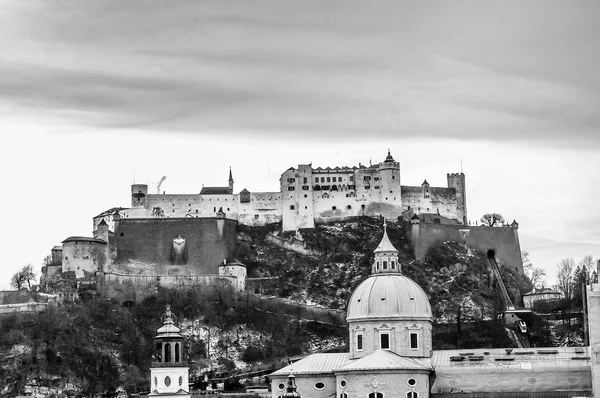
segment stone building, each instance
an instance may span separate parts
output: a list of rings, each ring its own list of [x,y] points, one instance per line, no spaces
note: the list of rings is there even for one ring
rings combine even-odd
[[[220,210],[231,219],[245,225],[262,225],[281,222],[283,231],[314,227],[315,223],[345,220],[356,216],[383,216],[389,219],[396,219],[406,211],[411,211],[415,214],[426,213],[436,213],[458,224],[465,224],[467,217],[465,174],[453,173],[447,175],[447,187],[431,187],[426,181],[419,187],[401,185],[400,165],[389,152],[381,163],[368,166],[339,167],[315,168],[310,164],[301,164],[296,167],[291,167],[281,174],[279,192],[252,192],[246,188],[235,194],[233,177],[230,169],[228,187],[203,187],[198,194],[168,194],[164,192],[150,193],[146,184],[134,184],[131,188],[131,209],[115,208],[107,210],[94,218],[94,230],[103,218],[110,226],[116,210],[122,218],[158,218],[215,217]]]
[[[600,285],[594,285],[589,289],[590,339],[591,347],[467,349],[461,350],[432,350],[432,314],[429,300],[421,287],[402,272],[396,250],[388,237],[384,227],[383,239],[376,250],[371,275],[354,290],[348,303],[347,317],[349,337],[349,352],[312,354],[271,374],[272,398],[284,398],[286,376],[293,372],[298,393],[305,398],[346,398],[353,397],[376,398],[451,398],[482,397],[488,398],[505,397],[521,398],[532,397],[592,397],[592,384],[598,392],[600,376],[600,334],[597,320],[600,316]]]
[[[543,301],[558,300],[562,298],[562,294],[550,288],[543,287],[541,288],[535,288],[531,291],[527,293],[523,294],[523,301],[525,309],[533,309],[536,302]]]

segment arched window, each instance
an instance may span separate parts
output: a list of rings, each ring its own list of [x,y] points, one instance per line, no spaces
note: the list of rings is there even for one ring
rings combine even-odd
[[[417,392],[411,391],[412,392],[407,392],[406,397],[409,398],[418,398],[418,394]]]
[[[383,398],[383,393],[379,392],[371,392],[373,393],[369,393],[368,398]]]
[[[290,205],[290,210],[294,210],[295,208],[295,206],[294,205]]]
[[[171,362],[171,345],[168,343],[166,343],[164,347],[165,353],[165,361],[163,362],[167,363]]]
[[[342,398],[348,398],[347,394],[345,393],[341,393],[339,397]]]
[[[180,347],[179,343],[176,343],[175,346],[175,362],[180,362]]]

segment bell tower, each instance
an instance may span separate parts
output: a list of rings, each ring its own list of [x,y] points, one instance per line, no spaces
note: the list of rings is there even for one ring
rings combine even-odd
[[[401,273],[401,266],[398,260],[398,252],[389,239],[387,233],[387,224],[384,219],[384,232],[382,240],[374,252],[375,256],[375,260],[372,266],[372,274],[387,273]]]
[[[189,390],[189,368],[183,359],[183,338],[180,333],[180,329],[175,325],[176,319],[175,315],[171,312],[170,305],[166,305],[166,311],[161,318],[163,326],[157,330],[157,334],[155,338],[155,359],[152,363],[151,372],[151,385],[149,397],[191,397]]]

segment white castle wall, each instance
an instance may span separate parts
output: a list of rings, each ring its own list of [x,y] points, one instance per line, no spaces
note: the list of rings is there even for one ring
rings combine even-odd
[[[122,217],[143,218],[156,216],[158,208],[162,217],[214,217],[221,207],[228,217],[246,225],[257,226],[280,222],[284,231],[295,230],[301,228],[314,228],[315,223],[338,221],[358,216],[382,216],[393,220],[409,209],[417,213],[438,213],[445,217],[463,222],[466,216],[464,174],[448,174],[449,188],[401,186],[399,162],[389,161],[372,166],[321,168],[314,168],[309,164],[287,169],[280,177],[280,192],[264,192],[215,195],[183,194],[147,194],[147,185],[132,185],[132,208],[122,211]],[[95,230],[101,219],[94,219]],[[110,227],[111,220],[106,220]]]

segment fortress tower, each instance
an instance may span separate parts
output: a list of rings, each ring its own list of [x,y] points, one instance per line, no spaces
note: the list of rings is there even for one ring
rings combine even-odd
[[[141,208],[146,206],[147,204],[148,186],[145,184],[133,184],[131,187],[131,204],[132,208]]]
[[[467,216],[466,193],[465,175],[461,172],[462,173],[448,173],[447,178],[448,188],[455,188],[456,194],[457,210],[459,214],[458,220],[466,225],[468,220]]]
[[[384,217],[392,219],[397,218],[397,208],[402,206],[401,193],[400,166],[399,162],[396,162],[388,149],[388,154],[384,161],[379,166],[380,190],[381,194],[380,199],[383,205],[382,206],[381,213]],[[392,206],[385,206],[388,204]]]

